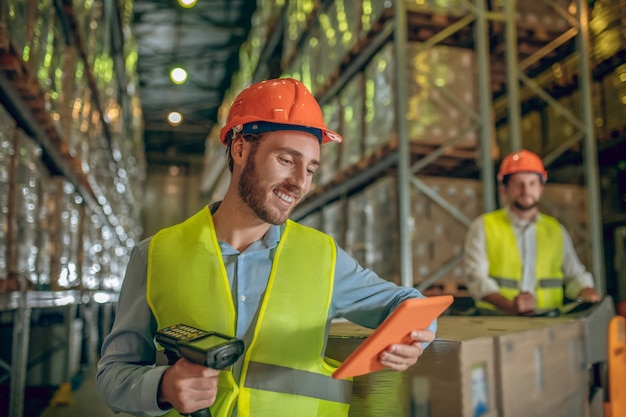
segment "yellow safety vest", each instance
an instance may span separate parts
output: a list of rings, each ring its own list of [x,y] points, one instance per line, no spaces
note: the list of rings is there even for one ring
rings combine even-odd
[[[238,417],[326,417],[347,416],[352,392],[352,382],[348,380],[336,380],[331,377],[336,367],[323,357],[325,346],[325,332],[332,295],[336,254],[336,249],[332,238],[320,232],[287,220],[285,230],[277,247],[265,294],[261,303],[253,338],[245,351],[240,382],[236,382],[231,370],[224,370],[220,372],[217,399],[211,410],[213,417],[230,417],[236,403]],[[236,325],[236,315],[228,278],[215,232],[211,214],[207,207],[183,223],[160,231],[151,240],[148,259],[147,300],[160,328],[181,323],[234,336]]]
[[[484,215],[486,249],[489,262],[489,276],[496,280],[500,288],[500,294],[511,301],[519,294],[520,283],[522,278],[523,266],[513,228],[505,210],[501,209]],[[541,214],[536,221],[536,284],[535,288],[536,308],[545,309],[559,307],[563,305],[563,274],[561,268],[564,250],[563,237],[559,222],[554,218]],[[494,305],[478,300],[477,307],[495,310]]]

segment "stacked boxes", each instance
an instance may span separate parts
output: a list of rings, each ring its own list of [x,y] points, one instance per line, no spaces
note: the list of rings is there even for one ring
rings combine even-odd
[[[345,247],[344,249],[362,265],[366,265],[367,243],[366,237],[369,233],[365,232],[370,224],[373,210],[367,199],[367,194],[364,192],[360,192],[350,197],[347,201],[347,210]]]
[[[523,115],[521,123],[521,135],[522,145],[524,149],[527,149],[540,155],[544,153],[543,136],[543,123],[541,113],[538,111],[531,111]],[[511,152],[510,145],[510,136],[508,124],[503,124],[497,128],[497,143],[503,154],[507,154]]]
[[[404,372],[383,371],[356,377],[354,381],[351,416],[413,416],[411,409],[432,417],[460,416],[465,417],[483,416],[487,417],[544,416],[584,416],[588,395],[589,375],[583,359],[584,337],[580,321],[568,318],[539,320],[515,317],[487,317],[483,318],[443,316],[438,319],[437,339],[425,351],[417,365]],[[331,326],[326,356],[343,361],[372,331],[343,321],[336,321]]]
[[[500,336],[496,340],[496,355],[498,362],[498,395],[502,417],[553,416],[584,416],[588,393],[589,377],[584,361],[582,331],[580,323],[573,321],[530,330],[525,330]],[[512,325],[507,329],[515,329]]]
[[[320,12],[318,19],[319,21],[319,40],[320,46],[319,63],[317,77],[319,86],[327,87],[330,79],[338,70],[343,57],[340,51],[339,44],[340,40],[337,35],[337,14],[332,12],[333,7],[329,7],[330,10]]]
[[[81,283],[83,288],[89,290],[96,290],[101,288],[101,276],[100,272],[102,268],[100,264],[101,255],[104,250],[102,234],[102,220],[99,216],[92,214],[88,208],[85,213],[83,240],[82,241]]]
[[[393,43],[387,43],[372,59],[367,65],[364,71],[365,81],[364,143],[364,155],[369,156],[384,144],[394,140],[395,136],[396,117],[395,110],[396,102],[395,89],[395,73],[393,47]]]
[[[0,221],[3,225],[0,229],[0,293],[5,290],[8,282],[7,263],[7,254],[9,238],[8,234],[9,208],[10,200],[9,196],[10,192],[11,163],[14,153],[15,122],[0,104]]]
[[[30,288],[38,286],[37,263],[39,248],[37,240],[41,188],[41,171],[39,163],[42,149],[29,137],[22,130],[17,131],[18,136],[16,152],[17,166],[15,181],[16,190],[15,215],[10,221],[14,221],[13,234],[9,240],[15,243],[15,250],[11,252],[11,257],[9,261],[9,275],[28,283]]]
[[[45,27],[51,13],[54,13],[52,0],[44,0],[39,2],[14,0],[3,1],[0,5],[0,44],[0,50],[9,50],[9,43],[12,43],[15,48],[26,65],[32,68],[37,68],[37,62],[44,54],[41,48],[46,42],[47,28]]]
[[[602,95],[604,100],[603,107],[605,110],[604,128],[609,135],[626,129],[625,123],[626,117],[626,64],[622,64],[604,78],[602,82]]]
[[[393,4],[389,1],[365,0],[356,0],[357,3],[362,3],[358,6],[361,6],[361,28],[359,32],[359,38],[366,38],[377,25],[380,21],[389,11]]]
[[[565,318],[536,320],[532,318],[514,317],[491,317],[479,318],[446,316],[439,319],[438,339],[460,339],[462,344],[477,338],[490,337],[493,343],[494,379],[487,379],[488,392],[495,397],[498,411],[496,415],[504,417],[527,416],[582,416],[587,395],[589,377],[583,358],[583,335],[581,323],[577,320]]]
[[[54,290],[78,289],[81,285],[81,275],[85,272],[84,289],[119,289],[124,265],[128,259],[127,247],[117,247],[122,243],[132,246],[142,231],[137,221],[141,207],[139,195],[145,175],[140,102],[132,84],[122,86],[113,67],[111,44],[111,20],[115,15],[105,11],[105,2],[74,0],[61,4],[51,0],[8,0],[0,3],[0,47],[5,59],[7,79],[15,90],[15,103],[8,97],[12,109],[26,108],[32,113],[34,125],[24,129],[43,133],[48,137],[29,138],[25,132],[15,129],[16,122],[0,107],[0,204],[3,227],[0,236],[0,293],[21,289]],[[97,218],[97,226],[110,223],[116,227],[99,230],[101,242],[92,237],[87,238],[83,199],[65,177],[50,177],[49,169],[55,173],[69,171],[91,197],[95,197],[103,212],[89,214]],[[120,28],[126,40],[122,60],[125,70],[135,71],[136,52],[129,26]],[[100,271],[95,271],[94,262],[105,262],[109,270],[108,287],[100,283]],[[83,250],[89,249],[92,241],[100,256],[83,267]],[[129,12],[130,1],[112,6],[125,8],[122,19],[127,26],[132,21]],[[53,154],[41,159],[42,149]],[[120,95],[123,90],[129,94],[123,99]],[[130,73],[125,78],[137,80]]]
[[[468,49],[444,46],[438,46],[422,49],[419,43],[413,42],[408,45],[408,108],[407,113],[408,135],[411,142],[429,147],[439,146],[454,141],[453,148],[475,150],[477,145],[476,124],[469,111],[477,108],[478,100],[476,89],[476,81],[474,53]],[[397,133],[394,109],[396,100],[395,67],[393,56],[393,43],[388,43],[374,57],[364,70],[365,78],[364,152],[367,156],[386,143],[395,140]],[[446,152],[451,155],[452,150]]]
[[[423,49],[420,43],[413,42],[409,44],[408,57],[409,68],[408,93],[408,109],[407,118],[409,129],[408,135],[411,140],[422,144],[439,146],[452,140],[459,138],[455,146],[461,148],[476,148],[477,142],[475,122],[465,109],[478,109],[478,98],[476,90],[476,65],[473,51],[457,47],[439,46]]]
[[[259,20],[262,22],[268,22],[275,21],[286,4],[288,0],[256,0],[256,9],[259,16]]]
[[[396,192],[396,180],[392,177],[385,177],[378,180],[372,185],[348,199],[340,199],[323,207],[321,211],[322,215],[321,230],[335,238],[340,246],[357,259],[363,267],[369,268],[385,279],[392,281],[399,282],[398,227]]]
[[[314,184],[323,186],[331,181],[335,178],[339,168],[340,149],[344,144],[327,143],[321,147],[321,161],[320,166],[314,177]],[[339,110],[338,99],[334,99],[329,103],[322,106],[323,116],[328,128],[341,134],[340,125],[341,112]]]
[[[46,206],[48,230],[50,238],[50,243],[47,255],[50,257],[50,264],[51,276],[50,289],[57,290],[75,289],[80,286],[80,266],[79,261],[80,239],[79,232],[81,219],[81,210],[76,200],[77,196],[72,185],[61,177],[51,177],[46,190]]]
[[[364,190],[365,198],[367,205],[366,212],[368,216],[365,231],[365,262],[364,266],[378,273],[382,278],[399,283],[400,278],[399,265],[399,240],[398,231],[400,227],[407,227],[411,225],[400,225],[397,214],[397,183],[394,177],[382,177]]]
[[[411,212],[415,226],[412,232],[412,239],[414,284],[418,285],[430,276],[445,263],[462,253],[468,226],[455,218],[444,208],[414,187],[411,193]],[[437,177],[418,177],[423,183],[434,191],[470,222],[483,213],[481,185],[480,181],[474,180]],[[439,279],[437,283],[445,282],[459,286],[465,282],[465,278],[460,262]]]
[[[591,15],[591,19],[589,26],[594,61],[598,63],[613,57],[622,50],[626,42],[626,31],[624,31],[624,5],[622,0],[600,0],[593,3],[593,7],[590,11]]]
[[[519,27],[527,29],[538,30],[543,27],[553,33],[560,33],[568,29],[571,25],[562,14],[575,15],[570,7],[571,3],[569,0],[557,0],[551,5],[547,2],[522,2],[517,5],[517,23]]]
[[[314,94],[329,86],[330,79],[336,75],[341,66],[358,47],[359,43],[365,40],[391,8],[391,2],[385,1],[357,0],[340,0],[327,3],[322,10],[318,10],[322,2],[318,0],[296,0],[286,2],[286,21],[283,37],[282,66],[285,70],[285,76],[293,76],[307,71],[306,56],[312,57],[310,64],[313,81],[310,86]],[[311,53],[305,50],[308,44],[316,50]],[[301,80],[306,83],[306,77]]]
[[[68,151],[70,155],[80,162],[79,170],[87,174],[90,172],[89,161],[89,135],[92,130],[92,114],[97,111],[92,100],[91,90],[88,84],[87,76],[84,72],[85,68],[83,61],[79,61],[75,69],[74,88],[71,100],[71,116],[69,125],[63,129],[63,136],[68,140]]]
[[[283,39],[283,52],[285,59],[283,64],[287,64],[287,60],[292,56],[307,26],[307,22],[310,15],[318,6],[317,0],[292,0],[286,2],[286,21]]]
[[[322,217],[323,231],[335,239],[340,246],[343,246],[345,234],[345,199],[340,199],[325,206],[322,210]]]
[[[499,415],[497,411],[497,398],[495,382],[496,368],[493,339],[488,335],[476,335],[472,337],[465,337],[451,334],[447,336],[440,336],[424,353],[417,366],[408,371],[411,376],[410,380],[414,386],[418,382],[428,387],[427,415],[434,417],[439,416],[474,416],[495,417]],[[412,397],[412,403],[424,403],[424,399],[414,398],[415,393]]]
[[[588,218],[587,201],[588,193],[584,186],[568,184],[547,183],[540,201],[540,211],[558,219],[565,227],[570,235],[575,248],[583,264],[590,268],[591,264],[591,252],[590,243],[588,240]]]
[[[545,152],[553,151],[562,144],[576,135],[582,138],[582,132],[569,119],[561,110],[553,106],[547,106],[547,127],[545,145]],[[580,97],[578,93],[576,93],[560,98],[559,103],[573,115],[576,120],[580,120],[581,108]]]
[[[303,219],[299,221],[299,223],[306,226],[311,227],[317,230],[323,230],[323,222],[322,215],[321,211],[317,211],[310,214]]]
[[[109,267],[108,271],[108,275],[103,275],[102,280],[102,289],[110,291],[120,292],[126,267],[130,259],[130,250],[125,247],[114,245],[111,239],[104,239],[104,248],[106,257],[103,257],[101,262],[108,262]]]
[[[339,100],[341,111],[341,131],[344,141],[341,145],[341,150],[340,169],[344,170],[354,165],[361,160],[363,156],[361,147],[363,134],[363,107],[364,103],[363,86],[363,79],[362,74],[356,74],[348,83],[341,92]]]
[[[320,14],[320,22],[325,33],[326,31],[328,38],[333,37],[337,40],[333,48],[334,51],[325,51],[332,53],[335,57],[332,64],[335,68],[339,68],[342,63],[356,44],[358,39],[358,32],[361,26],[360,12],[361,4],[360,0],[336,0],[327,4],[325,13]]]

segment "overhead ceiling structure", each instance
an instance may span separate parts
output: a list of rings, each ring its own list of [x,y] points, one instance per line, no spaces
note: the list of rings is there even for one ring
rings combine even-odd
[[[217,120],[218,109],[231,82],[231,77],[238,67],[240,45],[246,40],[250,30],[251,18],[256,6],[256,0],[199,0],[193,8],[181,7],[177,0],[135,0],[133,30],[138,46],[138,61],[139,91],[145,123],[144,132],[148,169],[162,165],[178,164],[182,166],[200,163],[204,152],[206,137]],[[177,65],[187,70],[188,80],[181,85],[174,84],[170,78],[170,71]],[[168,114],[173,111],[179,112],[184,118],[179,126],[171,126],[167,120]]]

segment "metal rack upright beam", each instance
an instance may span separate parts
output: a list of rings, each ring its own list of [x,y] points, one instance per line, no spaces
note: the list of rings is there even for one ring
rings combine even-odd
[[[408,127],[406,117],[408,110],[408,95],[406,84],[408,79],[407,68],[407,53],[408,25],[404,1],[395,1],[394,6],[394,43],[395,61],[396,117],[398,140],[398,176],[397,181],[398,203],[398,227],[400,246],[400,281],[403,286],[413,287],[412,248],[410,230],[413,222],[410,212],[410,185],[409,181],[411,160],[410,153]]]
[[[9,412],[8,417],[22,417],[24,413],[24,404],[27,368],[28,356],[28,350],[30,335],[30,321],[32,309],[28,305],[26,291],[22,289],[19,294],[17,307],[13,311],[12,352],[11,356],[10,377]]]
[[[594,128],[592,103],[591,82],[592,78],[590,64],[591,60],[589,34],[589,17],[588,4],[587,0],[577,0],[577,19],[580,25],[576,40],[579,57],[579,84],[582,105],[581,107],[582,113],[584,141],[583,146],[584,168],[587,187],[589,218],[589,231],[591,243],[592,269],[596,287],[600,294],[605,294],[604,269],[604,255],[602,221],[602,211],[600,205],[600,183],[598,169],[597,145]]]
[[[491,91],[490,59],[488,33],[489,29],[489,20],[486,13],[487,5],[485,0],[476,0],[476,20],[474,24],[474,35],[477,63],[477,67],[479,111],[481,119],[481,125],[479,142],[480,168],[480,176],[482,180],[483,194],[483,208],[485,212],[493,211],[496,207],[496,201],[495,197],[496,193],[493,179],[494,177],[494,168],[492,162],[493,149],[492,148],[492,128],[495,124],[493,119]]]

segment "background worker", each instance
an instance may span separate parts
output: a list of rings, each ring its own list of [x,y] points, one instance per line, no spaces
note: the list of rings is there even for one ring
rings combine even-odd
[[[481,215],[471,224],[465,242],[464,265],[469,291],[479,308],[512,315],[530,313],[536,310],[552,309],[563,305],[564,297],[592,302],[600,301],[600,297],[595,290],[592,276],[584,267],[577,256],[570,237],[565,228],[554,218],[539,212],[538,203],[542,195],[547,178],[547,173],[539,156],[527,150],[520,150],[505,157],[497,175],[505,208]]]
[[[104,342],[97,377],[99,392],[111,409],[141,415],[160,415],[173,408],[184,414],[211,406],[213,417],[233,416],[347,416],[351,393],[351,381],[330,378],[335,368],[323,360],[330,320],[340,316],[370,329],[379,325],[403,300],[423,296],[413,288],[400,287],[359,266],[330,236],[288,220],[290,213],[310,190],[312,178],[320,163],[320,144],[343,140],[340,135],[327,129],[318,103],[303,84],[293,79],[277,79],[253,84],[235,98],[220,137],[226,147],[231,180],[223,201],[206,207],[181,224],[163,230],[134,249],[125,275],[112,330]],[[172,366],[156,366],[156,349],[153,339],[157,329],[180,323],[244,339],[246,351],[232,369],[217,371],[181,359]],[[434,339],[435,322],[428,329],[412,331],[412,344],[394,344],[379,356],[382,365],[401,372],[416,363],[427,344]]]

